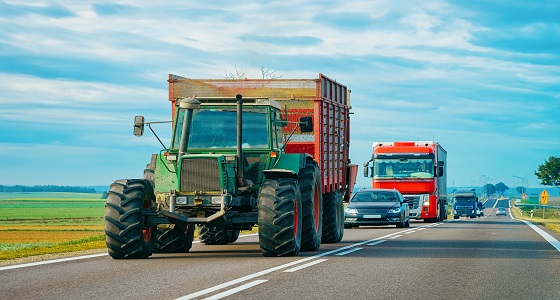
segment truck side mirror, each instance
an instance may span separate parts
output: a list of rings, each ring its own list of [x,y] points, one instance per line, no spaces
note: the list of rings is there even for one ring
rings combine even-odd
[[[442,166],[438,166],[437,169],[437,176],[443,176],[444,174],[444,167]]]
[[[369,162],[364,162],[363,164],[364,168],[363,171],[364,177],[369,177]]]
[[[134,123],[134,128],[133,132],[134,136],[142,136],[144,131],[144,116],[135,116]]]
[[[300,131],[303,133],[308,132],[312,132],[313,130],[313,121],[311,116],[300,117]]]

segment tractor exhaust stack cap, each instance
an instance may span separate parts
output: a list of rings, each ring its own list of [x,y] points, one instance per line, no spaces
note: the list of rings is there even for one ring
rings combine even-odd
[[[199,109],[200,107],[201,102],[198,99],[194,98],[184,98],[180,100],[180,105],[179,103],[180,108],[187,109],[191,109],[191,110],[195,109]]]

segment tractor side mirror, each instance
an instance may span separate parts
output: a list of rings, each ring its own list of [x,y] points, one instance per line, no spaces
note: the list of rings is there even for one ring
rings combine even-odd
[[[134,132],[134,136],[142,136],[144,131],[144,116],[135,116],[134,123],[134,129],[133,134]]]
[[[301,117],[300,120],[300,130],[302,133],[307,132],[312,132],[313,130],[313,121],[311,116],[307,116],[305,117]]]

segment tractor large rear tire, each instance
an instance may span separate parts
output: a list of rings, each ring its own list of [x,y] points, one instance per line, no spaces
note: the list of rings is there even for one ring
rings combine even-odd
[[[146,258],[153,254],[155,241],[156,227],[148,227],[144,226],[143,213],[153,211],[153,202],[155,199],[153,188],[149,181],[141,179],[133,179],[129,180],[118,180],[111,184],[105,207],[105,227],[106,243],[109,255],[115,259],[131,259]]]
[[[159,253],[184,253],[189,252],[192,246],[193,239],[194,233],[194,224],[188,224],[190,225],[183,226],[175,225],[175,227],[171,229],[157,229],[156,241],[155,246],[154,252]]]
[[[301,169],[298,178],[301,193],[302,211],[302,228],[301,251],[315,251],[319,249],[321,243],[323,222],[323,208],[321,187],[320,172],[317,163],[311,160],[307,160],[305,168]]]
[[[301,202],[301,196],[298,181],[290,178],[280,178],[276,179],[267,179],[261,186],[258,198],[258,217],[259,241],[262,255],[267,257],[276,256],[295,256],[299,253],[301,246],[301,235],[302,219],[300,214],[302,209]]]
[[[323,220],[322,239],[322,243],[336,243],[341,241],[343,237],[344,231],[344,215],[343,200],[342,196],[339,191],[332,191],[334,192],[327,193],[323,195]]]
[[[201,243],[208,245],[226,245],[230,242],[231,234],[225,228],[215,227],[208,227],[204,225],[200,225],[198,229],[198,237]]]

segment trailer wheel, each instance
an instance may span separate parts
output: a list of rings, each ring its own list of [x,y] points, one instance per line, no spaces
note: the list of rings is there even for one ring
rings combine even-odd
[[[320,172],[317,163],[311,160],[307,160],[305,168],[301,169],[298,178],[301,193],[302,211],[302,228],[301,251],[315,251],[319,249],[321,243],[323,220],[323,208],[320,176]]]
[[[194,224],[188,224],[190,225],[183,226],[175,225],[175,227],[170,229],[157,229],[156,240],[154,252],[159,253],[184,253],[189,252],[192,246],[193,239],[194,233]]]
[[[289,178],[279,178],[275,179],[267,179],[262,185],[259,192],[258,201],[258,218],[259,240],[262,256],[296,256],[299,252],[301,247],[302,223],[301,209],[302,209],[300,189],[297,181]]]
[[[229,232],[225,228],[215,227],[209,227],[204,225],[200,225],[198,229],[198,237],[201,243],[208,245],[227,245],[230,241],[230,236]]]
[[[155,239],[156,227],[148,227],[144,225],[144,213],[153,210],[153,202],[155,198],[153,188],[149,181],[141,179],[133,179],[129,180],[118,180],[111,184],[105,207],[105,227],[106,243],[109,255],[115,259],[131,259],[146,258],[153,254]]]
[[[343,201],[342,196],[339,191],[334,191],[323,195],[323,220],[322,239],[322,243],[335,243],[341,241],[344,233],[344,216]]]

